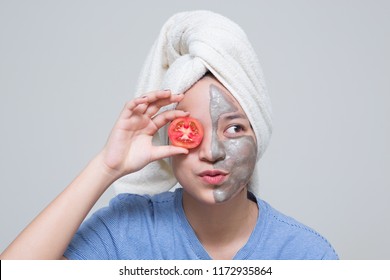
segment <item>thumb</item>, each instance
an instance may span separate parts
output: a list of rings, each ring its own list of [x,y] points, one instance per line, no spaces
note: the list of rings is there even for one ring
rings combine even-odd
[[[188,154],[189,152],[189,150],[185,148],[168,145],[164,145],[166,146],[161,146],[155,147],[155,148],[152,154],[152,161],[157,160],[168,157],[181,154]]]

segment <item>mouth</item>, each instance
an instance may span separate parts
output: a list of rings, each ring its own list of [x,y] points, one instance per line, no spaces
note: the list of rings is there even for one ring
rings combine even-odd
[[[199,176],[203,182],[204,182],[211,185],[218,185],[224,182],[228,175],[228,173],[220,170],[207,170],[205,171],[200,173]]]

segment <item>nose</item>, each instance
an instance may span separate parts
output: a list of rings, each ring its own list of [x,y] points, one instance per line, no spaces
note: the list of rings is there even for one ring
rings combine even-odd
[[[199,150],[199,157],[201,161],[206,161],[212,163],[218,162],[219,161],[225,159],[226,155],[225,150],[223,143],[219,140],[217,135],[213,132],[209,133],[205,133]]]

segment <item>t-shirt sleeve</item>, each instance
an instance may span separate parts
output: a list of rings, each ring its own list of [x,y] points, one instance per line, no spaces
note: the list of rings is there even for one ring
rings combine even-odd
[[[117,244],[120,243],[120,234],[119,234],[121,222],[124,218],[125,209],[121,202],[120,197],[115,197],[110,202],[109,206],[101,209],[94,213],[91,217],[84,221],[76,233],[64,254],[65,257],[69,259],[84,260],[99,260],[118,259],[118,255]]]
[[[332,246],[331,247],[330,243],[322,258],[322,260],[339,260],[339,256],[338,255]]]
[[[335,260],[339,259],[338,255],[327,239],[311,228],[299,222],[293,218],[285,215],[274,209],[268,206],[269,223],[266,240],[265,247],[274,249],[274,255],[270,258],[292,260],[292,259],[309,260]]]

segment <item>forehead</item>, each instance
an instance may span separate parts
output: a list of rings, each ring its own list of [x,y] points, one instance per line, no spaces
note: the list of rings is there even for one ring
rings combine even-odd
[[[209,76],[205,76],[191,87],[190,89],[185,92],[185,96],[181,102],[177,105],[177,109],[188,111],[193,117],[200,118],[205,115],[210,115],[210,110],[217,109],[211,107],[219,106],[223,106],[227,111],[222,113],[240,112],[239,113],[245,114],[238,102],[234,98],[230,93],[219,81],[214,78]]]

